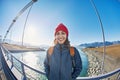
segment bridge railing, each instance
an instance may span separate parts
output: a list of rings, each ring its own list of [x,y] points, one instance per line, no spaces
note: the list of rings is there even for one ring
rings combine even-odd
[[[6,56],[6,63],[8,60],[12,63],[11,64],[9,67],[11,70],[13,67],[16,68],[16,71],[17,69],[22,76],[22,79],[24,80],[31,79],[29,80],[34,80],[42,78],[44,80],[46,80],[45,73],[45,72],[40,71],[33,68],[27,65],[23,62],[19,60],[10,53],[12,52],[9,52],[6,48],[2,46],[2,52],[4,55],[5,58]],[[19,76],[19,75],[18,74],[18,76]]]
[[[9,61],[11,62],[11,66],[8,66],[12,69],[14,67],[17,69],[22,76],[22,79],[20,80],[47,80],[47,78],[45,76],[45,72],[35,69],[29,66],[23,62],[19,60],[15,57],[3,46],[2,47],[2,52],[4,55],[5,58],[6,56],[6,61],[10,60]],[[111,72],[105,74],[97,75],[99,76],[87,77],[78,77],[77,80],[101,80],[102,79],[107,80],[111,80],[111,77],[112,79],[114,75],[114,80],[120,80],[120,68],[117,69]]]

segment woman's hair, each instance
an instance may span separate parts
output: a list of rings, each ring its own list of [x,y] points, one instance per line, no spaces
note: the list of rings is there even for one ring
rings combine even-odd
[[[69,49],[70,47],[70,42],[68,38],[67,38],[65,42],[64,41],[64,45],[66,45]]]
[[[64,43],[64,45],[68,48],[70,48],[70,42],[68,38],[67,38]],[[54,43],[55,46],[58,42],[57,42],[55,38]]]

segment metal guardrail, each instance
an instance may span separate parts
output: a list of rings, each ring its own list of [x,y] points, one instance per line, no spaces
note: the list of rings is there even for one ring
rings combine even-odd
[[[3,76],[1,78],[1,72],[0,75],[0,80],[17,80],[13,73],[11,73],[11,71],[7,64],[5,59],[2,53],[1,44],[0,45],[0,63],[2,74]]]
[[[14,66],[23,76],[23,80],[31,79],[29,78],[36,79],[34,78],[24,71],[27,69],[31,69],[30,70],[35,72],[41,75],[44,75],[45,77],[45,72],[40,71],[33,68],[27,65],[21,61],[19,60],[10,53],[6,48],[2,46],[1,49],[2,47],[2,52],[5,56],[6,57],[8,58],[5,60],[9,60],[11,63],[12,64],[10,68],[12,69]],[[17,62],[17,64],[19,63],[21,65],[19,66],[15,64],[13,63]],[[22,69],[20,71],[19,67],[20,68]],[[20,67],[20,66],[21,66],[22,67]]]
[[[115,80],[120,80],[120,68],[117,69],[108,73],[99,75],[100,76],[88,77],[78,77],[77,80],[98,80],[108,78],[111,76],[118,73],[118,75]],[[108,80],[109,80],[110,79],[108,79]]]
[[[36,80],[36,78],[40,79],[41,80],[42,77],[42,80],[47,80],[47,78],[45,76],[45,72],[40,71],[33,68],[27,65],[21,61],[19,60],[10,53],[6,48],[2,46],[2,50],[3,52],[1,53],[5,54],[5,58],[6,56],[8,61],[9,59],[12,64],[11,68],[12,67],[15,67],[23,76],[23,80],[32,79],[32,80]],[[114,75],[117,74],[116,79],[116,80],[120,80],[120,68],[117,69],[111,72],[104,74],[92,77],[78,77],[77,80],[97,80],[109,78]],[[37,77],[35,78],[28,74],[26,71],[27,68],[30,70],[35,72],[39,77]],[[17,69],[19,68],[15,66],[17,65],[14,64],[15,61],[13,60],[15,60],[20,64],[21,68],[21,70]]]

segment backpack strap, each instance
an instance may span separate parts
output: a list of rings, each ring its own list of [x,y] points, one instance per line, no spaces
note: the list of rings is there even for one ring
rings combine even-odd
[[[72,66],[74,69],[75,65],[75,60],[74,56],[75,54],[74,47],[72,45],[70,48],[70,53],[72,61]]]
[[[73,57],[75,53],[74,51],[74,47],[72,45],[70,48],[70,55]]]
[[[53,52],[54,48],[54,46],[51,46],[48,50],[48,54],[51,56]]]

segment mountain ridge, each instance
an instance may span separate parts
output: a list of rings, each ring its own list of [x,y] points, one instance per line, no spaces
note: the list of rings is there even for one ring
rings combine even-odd
[[[100,47],[104,46],[103,42],[93,42],[91,43],[86,43],[78,45],[81,47],[89,48]],[[120,44],[120,43],[119,39],[118,41],[110,41],[112,42],[108,41],[105,41],[105,46],[115,45],[116,44]]]

